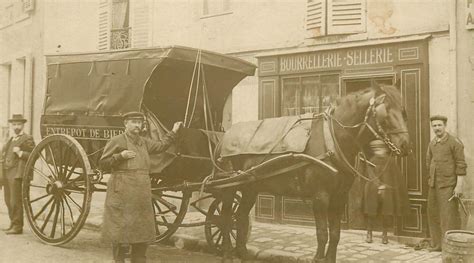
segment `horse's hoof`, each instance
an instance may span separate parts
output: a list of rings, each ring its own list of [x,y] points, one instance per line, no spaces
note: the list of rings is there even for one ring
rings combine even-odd
[[[328,262],[326,260],[326,258],[313,258],[312,263],[324,263]]]
[[[221,261],[223,263],[233,263],[233,259],[231,258],[229,258],[223,257]]]

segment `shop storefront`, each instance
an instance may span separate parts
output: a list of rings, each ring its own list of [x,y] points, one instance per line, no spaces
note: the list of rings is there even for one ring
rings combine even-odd
[[[413,155],[400,160],[401,169],[406,177],[406,183],[409,194],[411,213],[406,217],[395,222],[397,235],[418,236],[425,236],[427,230],[426,207],[427,190],[426,179],[427,175],[424,164],[424,152],[429,141],[430,131],[429,122],[420,122],[429,116],[428,39],[420,39],[415,41],[409,41],[303,52],[266,55],[258,57],[259,73],[259,118],[266,118],[324,111],[333,99],[370,86],[373,81],[380,83],[399,86],[403,101],[408,113],[408,126],[413,148]],[[268,222],[296,224],[313,224],[313,214],[310,203],[296,197],[276,196],[269,194],[259,194],[256,206],[256,220]],[[344,227],[352,229],[365,228],[363,216],[360,211],[363,182],[357,179],[351,190],[349,201],[343,221]]]

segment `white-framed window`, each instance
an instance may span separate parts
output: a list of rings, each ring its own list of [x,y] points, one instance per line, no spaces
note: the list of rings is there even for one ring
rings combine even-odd
[[[366,0],[307,0],[306,13],[306,27],[307,37],[311,38],[328,35],[343,34],[352,34],[364,32],[366,31]]]
[[[149,45],[149,39],[150,30],[149,21],[151,12],[148,0],[133,1],[127,0],[100,0],[98,10],[98,50],[117,49],[123,49],[130,48],[145,47]]]
[[[123,49],[130,48],[130,5],[129,0],[112,0],[111,17],[111,30],[110,49]]]
[[[230,0],[202,0],[202,18],[210,17],[228,14],[232,13]]]

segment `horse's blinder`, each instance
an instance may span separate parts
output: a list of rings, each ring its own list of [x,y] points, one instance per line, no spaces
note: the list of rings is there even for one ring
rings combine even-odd
[[[408,133],[408,131],[404,129],[396,129],[385,131],[377,117],[377,107],[383,104],[386,94],[382,94],[377,97],[370,100],[369,107],[365,116],[363,126],[366,126],[373,134],[376,138],[382,140],[389,148],[393,152],[398,155],[402,154],[401,153],[401,149],[392,142],[388,136],[389,134]],[[372,116],[374,120],[377,127],[377,131],[368,123],[368,117],[370,112],[372,112]],[[359,136],[361,133],[359,131]]]

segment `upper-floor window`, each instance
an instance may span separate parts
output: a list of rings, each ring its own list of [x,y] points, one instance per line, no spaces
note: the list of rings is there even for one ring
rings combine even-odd
[[[327,35],[360,33],[366,31],[366,0],[307,0],[306,19],[306,29],[308,38],[312,38]]]
[[[134,1],[126,0],[99,0],[98,15],[98,50],[115,49],[121,49],[143,47],[150,46],[149,37],[151,28],[150,25],[150,18],[151,10],[149,5],[149,1],[141,0]]]
[[[130,34],[129,11],[129,0],[112,0],[111,19],[111,49],[124,49],[130,47]]]
[[[202,16],[205,17],[220,15],[227,14],[231,13],[231,9],[230,0],[203,0],[202,4]]]
[[[4,0],[0,2],[0,28],[8,26],[21,21],[30,17],[30,12],[34,10],[34,0]]]

